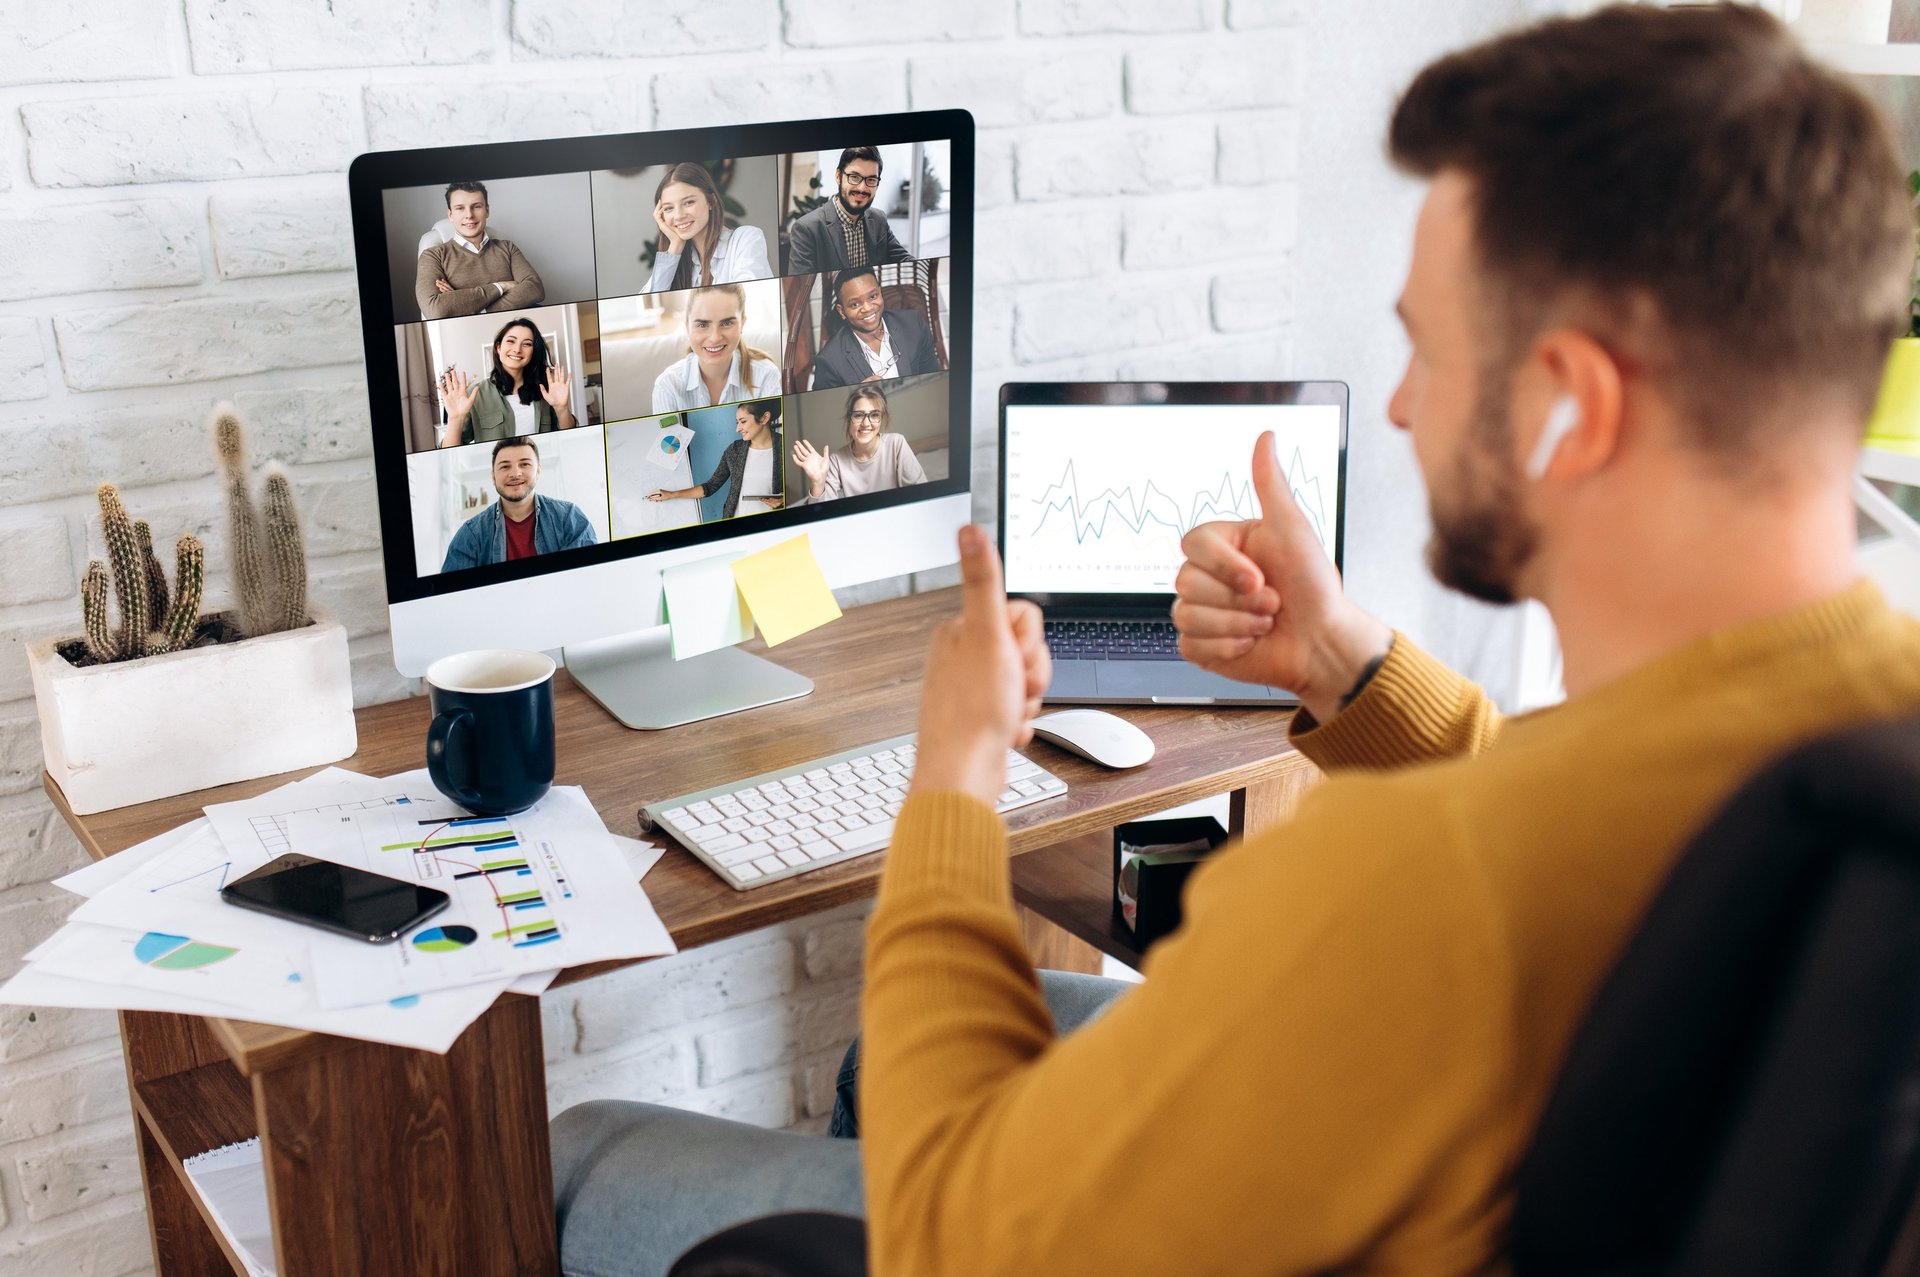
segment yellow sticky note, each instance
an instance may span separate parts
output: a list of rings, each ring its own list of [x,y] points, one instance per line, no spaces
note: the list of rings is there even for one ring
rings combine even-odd
[[[768,646],[773,646],[838,618],[841,614],[811,549],[809,537],[805,534],[737,560],[731,565],[734,579]]]
[[[744,641],[753,635],[754,617],[743,601],[730,569],[740,555],[725,555],[665,568],[662,573],[665,619],[670,623],[673,659],[682,660]]]

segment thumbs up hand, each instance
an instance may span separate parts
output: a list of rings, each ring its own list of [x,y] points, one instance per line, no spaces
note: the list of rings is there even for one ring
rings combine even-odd
[[[1262,514],[1254,520],[1212,522],[1195,527],[1181,541],[1186,560],[1176,576],[1172,618],[1181,635],[1180,653],[1195,664],[1236,680],[1290,690],[1320,722],[1332,718],[1369,663],[1391,645],[1391,630],[1346,598],[1339,575],[1306,516],[1296,503],[1278,458],[1275,437],[1268,431],[1255,446],[1251,471]]]
[[[957,791],[971,794],[992,806],[1004,786],[1006,752],[1031,740],[1030,720],[1038,713],[1042,696],[1052,677],[1040,611],[1030,602],[1005,598],[1000,561],[984,530],[971,524],[960,530],[963,612],[935,629],[925,672],[912,789],[916,792]]]

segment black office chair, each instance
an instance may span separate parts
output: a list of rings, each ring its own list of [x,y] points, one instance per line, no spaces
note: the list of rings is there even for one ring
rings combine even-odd
[[[1510,1256],[1515,1277],[1901,1277],[1920,1272],[1920,1230],[1903,1230],[1920,1189],[1920,718],[1862,728],[1797,748],[1746,783],[1686,850],[1598,996],[1577,1037],[1517,1178]],[[670,1277],[856,1277],[864,1272],[864,1227],[847,1217],[777,1216],[753,1221],[709,1238],[677,1264]]]
[[[1511,1252],[1515,1277],[1843,1277],[1915,1271],[1910,1242],[1895,1247],[1920,1185],[1920,719],[1863,728],[1798,748],[1751,779],[1697,837],[1677,865],[1584,1021],[1517,1177]]]

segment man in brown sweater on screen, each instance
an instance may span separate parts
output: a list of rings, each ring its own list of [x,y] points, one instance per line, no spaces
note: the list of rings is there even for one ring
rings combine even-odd
[[[1856,575],[1850,481],[1890,339],[1905,328],[1913,236],[1902,166],[1883,120],[1859,91],[1806,56],[1779,22],[1753,7],[1618,7],[1537,25],[1443,59],[1420,73],[1395,110],[1388,145],[1397,165],[1428,184],[1399,306],[1411,353],[1387,415],[1407,433],[1428,491],[1431,567],[1443,583],[1492,603],[1534,597],[1551,611],[1564,649],[1566,703],[1509,720],[1478,689],[1349,601],[1264,438],[1250,461],[1261,517],[1191,530],[1173,608],[1185,655],[1212,670],[1297,691],[1293,742],[1327,773],[1288,823],[1214,855],[1187,884],[1183,925],[1098,1016],[1031,966],[1014,909],[998,796],[1008,746],[1024,744],[1050,670],[1037,610],[1005,597],[996,556],[980,528],[961,530],[964,614],[937,630],[927,662],[915,768],[867,931],[857,1179],[846,1155],[642,1105],[583,1105],[555,1124],[566,1266],[603,1273],[645,1271],[636,1242],[665,1219],[660,1252],[750,1214],[811,1204],[864,1210],[878,1276],[1135,1274],[1501,1274],[1515,1172],[1591,999],[1689,839],[1747,776],[1798,741],[1876,718],[1920,713],[1920,628]],[[697,1221],[672,1216],[675,1202],[714,1203],[718,1184],[741,1194]]]
[[[479,181],[455,181],[446,190],[448,219],[456,231],[455,237],[424,250],[418,258],[415,295],[423,318],[430,320],[531,307],[541,303],[545,292],[539,275],[514,243],[488,235],[487,227],[490,211],[486,189]]]

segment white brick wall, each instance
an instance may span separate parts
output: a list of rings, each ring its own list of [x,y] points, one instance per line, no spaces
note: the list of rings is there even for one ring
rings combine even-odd
[[[216,399],[235,399],[252,426],[254,455],[291,466],[310,529],[315,598],[345,618],[361,701],[409,694],[388,653],[344,170],[365,149],[963,106],[978,119],[975,475],[977,510],[992,512],[993,398],[1002,380],[1072,376],[1280,376],[1289,371],[1301,128],[1293,67],[1306,50],[1299,0],[735,0],[669,7],[650,0],[0,0],[0,400],[0,534],[14,551],[0,575],[0,978],[68,906],[47,883],[82,856],[40,791],[38,734],[20,644],[74,629],[95,484],[115,480],[164,545],[189,527],[211,539],[212,589],[222,588],[224,529],[204,418]],[[544,1004],[552,1106],[609,1096],[654,1100],[774,1126],[823,1127],[844,1042],[855,1029],[865,906],[852,906],[553,992]],[[144,1272],[149,1260],[113,1017],[104,1013],[0,1007],[0,1274]]]

